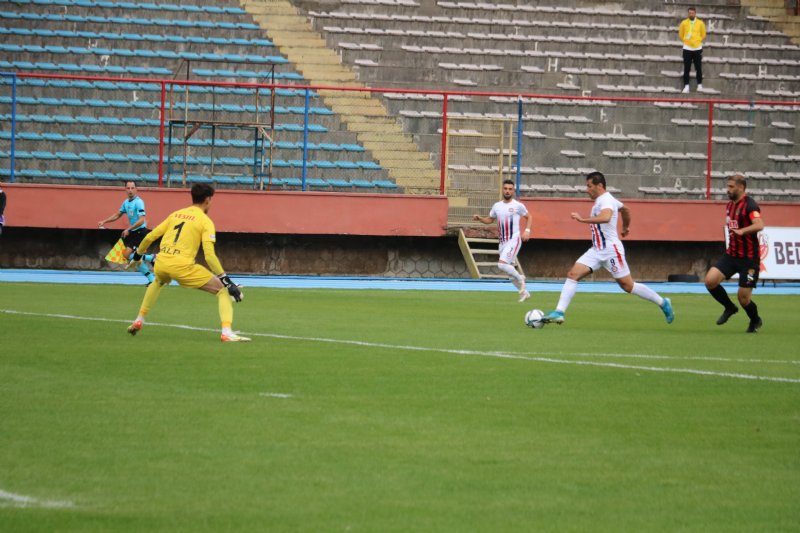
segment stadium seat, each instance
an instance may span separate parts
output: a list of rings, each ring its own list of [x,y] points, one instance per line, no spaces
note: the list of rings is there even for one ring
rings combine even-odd
[[[397,184],[391,181],[387,180],[373,180],[373,184],[377,187],[381,189],[390,189],[388,190],[398,189]]]
[[[338,178],[328,178],[328,184],[332,187],[342,189],[348,189],[352,187],[350,182],[344,179]]]
[[[376,185],[372,181],[360,179],[351,179],[350,182],[354,187],[362,189],[374,189]]]

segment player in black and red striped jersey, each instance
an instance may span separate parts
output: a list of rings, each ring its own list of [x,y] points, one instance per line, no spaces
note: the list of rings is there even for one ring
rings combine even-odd
[[[717,326],[726,323],[731,316],[738,312],[738,308],[732,301],[720,283],[738,273],[739,277],[738,301],[747,314],[750,320],[747,332],[754,333],[764,324],[758,313],[758,308],[751,298],[753,288],[757,285],[760,268],[760,260],[758,232],[764,228],[764,224],[757,201],[746,195],[746,180],[744,176],[736,174],[729,177],[727,181],[727,193],[730,200],[726,207],[726,225],[728,233],[728,245],[725,255],[706,273],[705,284],[710,293],[725,309],[717,321]]]

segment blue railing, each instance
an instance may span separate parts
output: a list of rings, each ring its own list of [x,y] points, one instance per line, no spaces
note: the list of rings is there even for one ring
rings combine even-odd
[[[10,147],[9,180],[11,183],[15,182],[15,165],[16,143],[16,117],[17,75],[14,73],[0,72],[0,76],[4,77],[11,78],[11,100],[10,104],[11,110],[11,124]]]

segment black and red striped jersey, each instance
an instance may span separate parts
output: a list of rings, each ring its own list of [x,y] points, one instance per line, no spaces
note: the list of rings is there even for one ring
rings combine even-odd
[[[759,248],[758,233],[753,233],[743,236],[736,235],[733,230],[747,227],[751,225],[754,220],[761,217],[760,208],[755,200],[746,195],[736,201],[729,201],[726,207],[726,223],[728,234],[728,246],[726,253],[732,257],[754,259],[760,259]]]

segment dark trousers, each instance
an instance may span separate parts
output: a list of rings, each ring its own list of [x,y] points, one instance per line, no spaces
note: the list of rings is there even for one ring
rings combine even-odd
[[[683,49],[683,60],[684,66],[683,81],[684,85],[689,85],[691,64],[694,64],[696,75],[697,84],[702,84],[703,79],[702,72],[702,49],[694,51]]]

